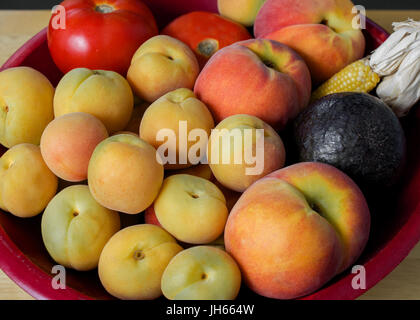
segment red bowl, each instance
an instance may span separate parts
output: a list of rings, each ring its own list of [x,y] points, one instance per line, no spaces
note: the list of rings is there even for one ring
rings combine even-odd
[[[417,146],[417,139],[420,135],[420,109],[412,111],[410,116],[403,120],[403,125],[408,139],[408,161],[402,181],[396,188],[378,196],[370,202],[372,214],[372,227],[371,236],[366,249],[356,264],[364,265],[366,272],[366,290],[354,290],[351,285],[354,275],[348,270],[335,278],[320,290],[304,299],[355,299],[382,279],[404,259],[420,239],[420,150]],[[40,217],[29,219],[19,219],[7,213],[0,213],[0,267],[7,275],[32,296],[39,299],[107,299],[111,298],[102,287],[95,271],[84,273],[67,270],[67,289],[53,290],[51,283],[53,276],[51,272],[54,263],[43,246],[40,229]],[[1,69],[19,66],[30,66],[42,72],[56,85],[62,75],[53,62],[48,51],[46,30],[43,30],[16,52]],[[186,12],[198,10],[216,11],[216,0],[145,0],[158,18],[159,25],[162,26],[175,17]],[[386,31],[368,19],[365,34],[368,45],[367,52],[373,50],[388,37]],[[244,288],[238,298],[255,300],[256,295]],[[5,152],[4,147],[0,153]]]

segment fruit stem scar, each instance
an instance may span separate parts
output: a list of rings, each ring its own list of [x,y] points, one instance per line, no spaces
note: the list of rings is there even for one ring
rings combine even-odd
[[[105,4],[100,4],[95,7],[95,11],[105,14],[113,12],[115,9],[111,5]]]
[[[319,23],[328,27],[335,32],[337,32],[337,30],[331,26],[330,27],[329,23],[328,19],[325,19],[323,20]]]
[[[137,260],[141,260],[145,258],[145,256],[142,250],[136,250],[133,255],[134,259]]]
[[[188,194],[194,199],[198,199],[199,197],[200,196],[194,193],[189,192]]]
[[[205,39],[198,44],[197,49],[199,53],[208,58],[210,58],[219,48],[219,44],[217,40],[213,39]]]
[[[317,213],[322,216],[321,210],[319,206],[315,203],[314,202],[310,203],[310,205],[311,209]]]
[[[264,64],[265,65],[270,68],[275,69],[276,69],[276,65],[272,62],[267,60],[262,60],[262,61]]]
[[[8,112],[9,110],[9,108],[6,104],[5,108],[5,112]]]
[[[76,217],[80,214],[76,211],[74,212],[73,213],[73,217]]]
[[[202,281],[203,280],[207,279],[207,274],[203,273],[201,276]]]

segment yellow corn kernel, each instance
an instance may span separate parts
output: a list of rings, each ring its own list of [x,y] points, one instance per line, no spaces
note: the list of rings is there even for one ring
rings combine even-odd
[[[312,102],[330,94],[344,92],[361,92],[368,93],[374,89],[380,81],[380,77],[369,67],[368,58],[364,58],[349,65],[328,80],[313,92],[311,99]]]

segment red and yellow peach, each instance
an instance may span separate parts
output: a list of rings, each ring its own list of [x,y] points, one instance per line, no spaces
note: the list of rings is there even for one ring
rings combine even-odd
[[[285,45],[274,41],[260,39],[240,42],[225,48],[216,53],[209,61],[198,77],[194,90],[198,98],[208,106],[217,123],[228,117],[237,114],[248,114],[259,118],[276,128],[282,128],[302,110],[307,106],[311,92],[311,80],[309,70],[301,57]]]
[[[346,175],[334,167],[319,163],[301,163],[277,171],[258,181],[245,191],[231,212],[225,230],[225,248],[238,262],[246,282],[251,289],[263,296],[280,299],[290,299],[300,297],[314,292],[335,276],[350,266],[360,255],[368,240],[370,225],[370,214],[365,198],[355,183]]]
[[[353,22],[356,18],[353,12],[354,4],[349,0],[323,0],[319,1],[307,0],[267,0],[261,9],[256,19],[254,29],[256,37],[276,40],[294,49],[306,62],[311,72],[312,78],[316,84],[328,79],[349,64],[363,57],[365,49],[365,40],[361,30],[354,27]]]

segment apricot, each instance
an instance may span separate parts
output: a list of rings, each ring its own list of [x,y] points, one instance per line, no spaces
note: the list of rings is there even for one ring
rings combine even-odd
[[[96,117],[104,124],[107,129],[109,134],[122,130],[126,127],[130,120],[134,104],[134,99],[132,91],[126,79],[119,74],[113,71],[93,70],[82,68],[78,68],[71,71],[62,78],[57,87],[54,99],[54,112],[56,117],[66,114],[76,112],[83,112],[88,113]]]
[[[224,186],[236,192],[243,192],[253,183],[268,174],[283,167],[285,163],[285,149],[282,140],[275,130],[263,121],[255,117],[247,115],[236,115],[227,118],[218,124],[211,135],[208,147],[208,163],[216,179]]]
[[[139,133],[141,138],[148,142],[157,149],[161,157],[165,162],[165,169],[178,169],[192,166],[194,160],[197,162],[206,155],[204,152],[206,147],[207,141],[211,131],[214,127],[214,122],[211,114],[205,104],[198,100],[190,89],[181,88],[170,92],[160,98],[148,107],[141,121]],[[199,129],[203,132],[205,136],[196,138],[190,138],[195,129]],[[202,150],[204,154],[189,153],[193,146],[198,150]],[[172,134],[167,139],[164,139],[167,130]]]
[[[109,209],[129,214],[136,214],[141,212],[151,205],[157,196],[163,181],[164,170],[159,156],[154,148],[148,143],[134,135],[128,134],[120,134],[109,138],[101,142],[95,149],[90,160],[88,168],[88,181],[90,190],[93,196],[100,204]]]
[[[19,144],[8,150],[0,159],[0,208],[16,216],[24,218],[32,217],[41,213],[56,193],[58,184],[58,179],[47,166],[44,161],[39,147],[31,144]]]
[[[177,39],[164,35],[160,35],[154,37],[143,43],[133,56],[131,65],[128,71],[127,78],[135,93],[142,99],[148,102],[153,102],[165,94],[179,88],[187,88],[192,89],[199,72],[199,66],[195,55],[187,45]]]
[[[63,190],[54,197],[48,205],[42,217],[41,226],[43,241],[51,257],[58,263],[66,267],[81,271],[87,271],[97,267],[101,252],[107,242],[120,228],[120,218],[118,213],[103,207],[95,201],[86,185],[74,185]]]
[[[210,181],[194,176],[180,174],[182,175],[175,175],[165,179],[158,197],[154,203],[154,210],[160,225],[177,239],[183,242],[194,244],[206,244],[215,240],[223,233],[228,214],[225,197],[221,191]]]
[[[55,119],[47,126],[42,135],[40,147],[42,155],[47,165],[56,175],[62,179],[73,182],[79,182],[87,179],[87,171],[90,158],[94,150],[99,143],[108,137],[108,133],[105,126],[98,119],[91,115],[86,113],[69,113]]]
[[[224,250],[210,246],[198,246],[184,250],[179,253],[170,261],[163,274],[161,283],[164,296],[171,300],[234,300],[238,295],[241,284],[241,273],[235,261]]]
[[[221,15],[239,23],[243,24],[245,26],[249,27],[253,25],[260,9],[266,0],[217,0],[218,10]]]
[[[182,251],[182,247],[178,245],[173,237],[161,228],[150,224],[132,226],[124,229],[115,234],[109,241],[104,248],[101,254],[98,267],[99,276],[102,284],[107,291],[112,295],[120,299],[131,300],[145,300],[156,299],[162,295],[161,284],[162,275],[170,260],[178,253]]]
[[[18,144],[25,143],[39,145],[42,133],[47,125],[54,118],[53,105],[54,89],[49,80],[42,74],[36,70],[28,67],[17,67],[4,70],[0,72],[0,143],[6,147],[10,148]]]

